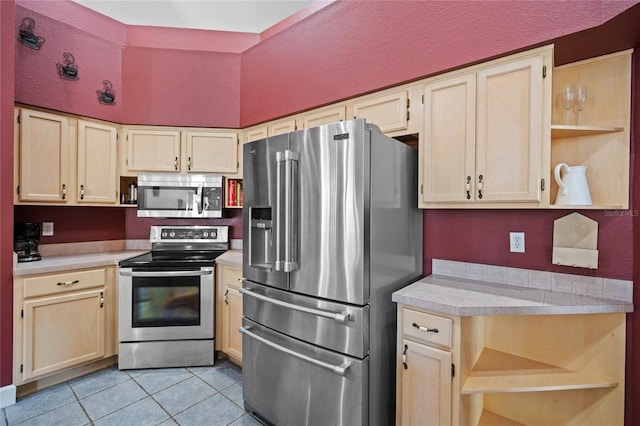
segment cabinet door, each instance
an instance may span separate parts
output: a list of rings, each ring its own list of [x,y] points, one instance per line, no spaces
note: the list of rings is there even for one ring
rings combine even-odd
[[[451,353],[402,339],[403,351],[406,356],[407,369],[401,368],[401,396],[400,415],[401,425],[432,425],[445,426],[451,424],[451,382],[452,378],[451,371]]]
[[[342,106],[335,107],[310,114],[304,116],[304,127],[305,129],[318,126],[325,124],[342,121],[346,118],[346,105],[340,105]]]
[[[19,197],[20,201],[42,201],[58,203],[64,203],[68,202],[70,184],[69,161],[69,148],[70,144],[69,127],[69,122],[66,117],[22,108],[20,115],[20,166]]]
[[[221,272],[223,291],[222,316],[222,351],[229,355],[232,360],[238,363],[242,363],[242,336],[238,331],[242,323],[243,309],[242,296],[238,291],[241,286],[242,272],[239,270],[226,267],[222,267]]]
[[[234,174],[238,173],[239,164],[238,161],[238,138],[236,133],[206,132],[187,132],[186,136],[187,144],[187,163],[186,167],[188,172],[217,173]]]
[[[259,127],[250,129],[246,131],[246,136],[245,143],[261,139],[266,138],[268,133],[267,134],[268,130],[267,126],[261,126]]]
[[[390,94],[369,99],[357,102],[353,104],[353,112],[354,118],[365,118],[367,122],[377,125],[384,133],[407,129],[408,125],[408,95],[406,90]]]
[[[180,131],[174,131],[150,129],[129,129],[127,132],[128,156],[126,160],[126,170],[132,172],[151,172],[155,171],[164,172],[173,172],[180,171],[179,157],[180,155]]]
[[[33,299],[24,302],[24,364],[23,379],[25,380],[41,376],[103,357],[105,348],[105,325],[104,288],[89,291],[69,293],[56,296]]]
[[[477,133],[476,138],[476,202],[499,202],[540,201],[541,192],[543,128],[543,54],[503,63],[478,71]]]
[[[276,122],[268,124],[268,136],[274,136],[287,133],[292,132],[296,130],[296,123],[295,119],[289,119],[281,121]]]
[[[421,197],[423,203],[451,203],[464,202],[469,203],[474,201],[475,163],[475,124],[476,96],[476,77],[474,73],[470,73],[439,80],[425,86],[424,93],[424,137],[420,142],[419,153],[420,157],[419,172],[422,178]]]
[[[78,192],[77,199],[79,203],[116,203],[117,199],[117,128],[113,126],[103,125],[82,120],[78,120]]]

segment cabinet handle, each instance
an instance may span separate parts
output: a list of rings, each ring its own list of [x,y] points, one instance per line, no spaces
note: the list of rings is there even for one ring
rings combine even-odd
[[[402,355],[402,361],[403,367],[405,370],[408,369],[407,360],[407,355],[406,355],[408,348],[408,344],[407,346],[405,343],[404,348]]]
[[[58,282],[57,285],[60,286],[66,286],[75,284],[79,283],[79,280],[73,280],[75,281]]]
[[[174,168],[177,172],[178,168],[178,158],[176,155],[174,162]]]
[[[436,328],[430,328],[418,325],[418,324],[414,322],[412,325],[412,326],[416,328],[420,331],[427,332],[439,333],[439,330]]]
[[[62,184],[62,199],[65,200],[66,198],[66,184]]]
[[[84,198],[84,185],[81,185],[81,194],[80,199],[83,200]]]
[[[483,197],[482,191],[483,189],[483,175],[479,175],[478,188],[478,195],[479,199],[482,199]]]
[[[104,294],[102,291],[100,294],[100,308],[103,308],[104,304]]]
[[[191,170],[191,157],[188,157],[188,170]]]
[[[471,176],[467,176],[466,183],[465,188],[466,186],[466,198],[469,200],[471,197],[470,193],[471,189]]]
[[[223,299],[224,303],[228,305],[228,296],[229,290],[227,289],[224,294],[224,295]]]

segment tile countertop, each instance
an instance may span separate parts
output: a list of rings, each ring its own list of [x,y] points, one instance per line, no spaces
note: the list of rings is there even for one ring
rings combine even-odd
[[[551,288],[538,288],[527,285],[472,279],[456,276],[441,275],[439,270],[437,274],[427,276],[393,293],[392,298],[394,302],[443,314],[459,316],[518,315],[564,314],[617,313],[633,312],[632,295],[616,298],[593,294],[581,294],[576,291],[558,291]],[[621,282],[625,285],[633,282]]]
[[[243,265],[242,250],[230,250],[216,258],[216,263],[219,264],[232,267],[233,268],[242,270]]]
[[[18,263],[14,264],[13,273],[14,277],[28,275],[72,270],[86,268],[117,265],[120,260],[135,256],[147,252],[144,250],[124,250],[122,251],[102,252],[94,253],[65,255],[47,256],[38,261]]]

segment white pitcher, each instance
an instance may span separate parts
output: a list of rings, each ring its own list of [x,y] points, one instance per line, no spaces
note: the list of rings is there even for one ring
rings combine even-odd
[[[555,204],[564,205],[592,205],[592,201],[588,184],[586,177],[586,166],[569,166],[564,163],[560,163],[555,167],[554,176],[559,188],[556,198]]]

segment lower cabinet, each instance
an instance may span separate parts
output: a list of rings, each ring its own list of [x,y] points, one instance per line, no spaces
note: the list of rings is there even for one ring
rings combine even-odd
[[[216,349],[223,352],[231,361],[241,366],[242,364],[242,337],[238,330],[242,324],[243,308],[242,295],[238,292],[242,285],[242,270],[225,265],[217,265],[217,315]]]
[[[114,267],[77,270],[62,273],[33,275],[15,278],[14,286],[14,384],[19,385],[50,376],[83,365],[109,357],[116,354],[116,338],[115,276]]]
[[[625,359],[625,313],[543,315],[449,316],[399,304],[398,312],[396,424],[401,425],[582,425],[624,425]]]

